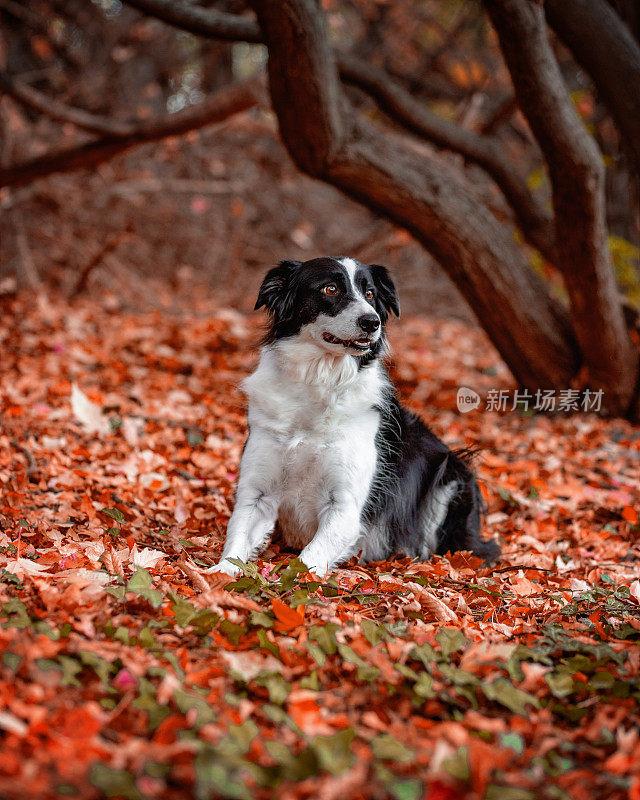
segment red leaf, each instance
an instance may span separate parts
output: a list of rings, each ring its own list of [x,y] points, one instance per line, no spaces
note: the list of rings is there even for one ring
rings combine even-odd
[[[274,598],[271,605],[279,624],[279,629],[285,631],[291,631],[298,627],[304,622],[305,610],[305,606],[300,606],[296,609],[293,609],[278,599]]]

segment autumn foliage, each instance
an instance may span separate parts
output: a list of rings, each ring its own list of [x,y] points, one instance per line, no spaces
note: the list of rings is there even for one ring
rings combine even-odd
[[[403,320],[392,328],[393,374],[402,397],[451,445],[478,445],[478,467],[487,508],[486,533],[500,538],[504,555],[495,569],[484,569],[466,553],[422,563],[399,559],[362,566],[351,562],[320,584],[277,542],[235,582],[205,571],[219,556],[246,428],[239,383],[255,362],[256,321],[221,306],[203,290],[179,298],[150,283],[156,310],[133,312],[113,295],[67,303],[54,296],[27,294],[4,299],[0,324],[3,369],[0,378],[0,651],[0,797],[5,798],[113,797],[131,800],[177,798],[379,798],[416,799],[640,798],[640,549],[638,545],[640,434],[629,423],[582,414],[570,416],[454,410],[457,387],[512,389],[508,372],[482,333],[452,321]]]

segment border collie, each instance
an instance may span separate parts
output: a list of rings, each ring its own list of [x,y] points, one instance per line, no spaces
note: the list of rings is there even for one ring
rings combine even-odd
[[[498,544],[480,538],[482,500],[465,451],[452,452],[419,418],[399,404],[382,360],[387,350],[384,327],[390,312],[400,316],[398,293],[385,266],[365,265],[351,258],[322,257],[301,263],[287,260],[270,270],[262,283],[254,309],[265,307],[271,317],[257,370],[242,383],[248,398],[249,435],[242,455],[235,507],[229,523],[221,563],[212,569],[236,575],[239,568],[228,559],[249,560],[267,544],[277,521],[286,545],[301,550],[300,559],[320,577],[359,552],[363,560],[381,560],[398,553],[420,559],[457,550],[469,550],[489,563],[500,555]]]

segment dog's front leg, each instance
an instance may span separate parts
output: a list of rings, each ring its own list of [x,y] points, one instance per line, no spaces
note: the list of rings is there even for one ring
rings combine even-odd
[[[220,563],[211,569],[233,575],[239,573],[239,567],[229,561],[230,557],[245,562],[260,550],[273,532],[278,512],[279,501],[278,480],[279,460],[276,453],[261,436],[252,433],[249,438],[242,457],[234,510],[227,527],[227,534]]]
[[[350,498],[335,503],[325,511],[321,518],[318,529],[313,539],[300,553],[300,559],[310,570],[322,578],[337,565],[347,560],[357,552],[360,535],[360,507]]]

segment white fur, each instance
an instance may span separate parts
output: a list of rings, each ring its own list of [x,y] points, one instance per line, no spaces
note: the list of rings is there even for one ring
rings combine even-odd
[[[432,491],[424,507],[422,515],[423,534],[422,557],[427,559],[436,551],[437,543],[437,533],[438,529],[445,519],[452,499],[458,490],[458,484],[455,480],[443,486],[439,486]]]
[[[375,439],[380,420],[376,405],[381,399],[386,379],[377,362],[359,371],[355,358],[316,338],[314,323],[305,327],[300,336],[280,341],[263,349],[258,368],[243,384],[249,401],[248,418],[250,433],[242,458],[235,508],[229,524],[221,564],[214,568],[234,575],[238,569],[226,559],[237,558],[247,561],[265,544],[279,518],[285,542],[293,547],[303,548],[300,557],[310,570],[321,576],[357,552],[362,543],[361,513],[369,493],[377,462]]]

